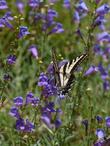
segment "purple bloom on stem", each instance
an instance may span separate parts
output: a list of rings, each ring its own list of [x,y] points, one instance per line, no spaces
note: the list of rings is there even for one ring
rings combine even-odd
[[[1,28],[5,27],[4,23],[3,18],[0,18],[0,28]]]
[[[55,122],[55,127],[58,128],[61,126],[62,122],[60,119],[56,119]]]
[[[38,51],[36,46],[34,45],[33,45],[29,47],[29,53],[30,51],[32,55],[37,59],[38,59]]]
[[[54,78],[50,77],[50,79],[43,73],[41,73],[39,78],[38,85],[39,86],[43,87],[42,94],[43,96],[47,98],[47,97],[52,96],[57,94],[57,88],[54,83]]]
[[[51,34],[58,33],[56,34],[60,33],[64,32],[64,31],[63,27],[61,23],[57,23],[55,27],[51,30],[52,31],[47,34]]]
[[[19,96],[15,98],[14,99],[14,104],[17,106],[22,106],[23,104],[23,97]]]
[[[20,118],[19,117],[16,121],[16,126],[15,124],[16,129],[20,131],[24,131],[25,129],[25,123],[24,119]]]
[[[19,118],[19,111],[17,107],[11,107],[9,114],[13,117]]]
[[[9,11],[7,12],[6,12],[4,16],[1,18],[0,19],[0,27],[2,27],[6,26],[11,29],[13,28],[12,24],[8,21],[10,20],[11,22],[13,19],[12,15],[11,17],[11,12]]]
[[[96,119],[98,123],[102,122],[103,120],[103,118],[102,117],[98,115],[97,117],[96,115]]]
[[[31,33],[28,31],[28,27],[24,26],[20,26],[20,29],[18,37],[21,38]]]
[[[98,129],[96,130],[96,134],[98,138],[99,139],[103,139],[106,135],[104,130],[102,129]]]
[[[88,10],[88,9],[84,1],[83,0],[79,0],[79,2],[76,6],[77,11],[81,13],[83,12],[87,12]]]
[[[94,45],[94,49],[93,47],[95,54],[100,55],[102,55],[103,51],[101,50],[101,46],[99,44],[95,44],[97,45]]]
[[[110,42],[110,34],[107,33],[109,32],[103,32],[97,35],[97,41],[102,42]]]
[[[48,83],[44,88],[42,92],[42,95],[47,98],[48,97],[53,96],[57,94],[57,90],[56,86],[52,85],[54,84]]]
[[[103,87],[105,91],[106,91],[110,90],[110,82],[107,80],[105,80],[103,84]]]
[[[35,8],[39,6],[40,1],[38,0],[29,0],[29,5],[30,7]]]
[[[94,66],[92,66],[83,74],[86,76],[87,76],[98,71],[98,68]]]
[[[105,30],[105,26],[104,25],[107,21],[104,17],[104,15],[100,15],[102,16],[98,16],[95,21],[94,23],[94,27],[99,26],[100,29],[104,31]]]
[[[12,15],[11,17],[11,12],[9,11],[7,12],[6,12],[3,18],[5,18],[12,21],[13,19]]]
[[[109,129],[110,127],[110,117],[106,117],[105,119],[106,123],[106,125]]]
[[[28,104],[32,103],[32,102],[34,98],[34,96],[32,92],[28,92],[30,93],[27,93],[26,98],[26,104]]]
[[[12,29],[13,28],[12,24],[8,21],[9,20],[5,18],[1,18],[3,19],[3,24],[9,28]]]
[[[55,112],[54,105],[54,103],[53,102],[49,102],[46,107],[46,110],[50,112]]]
[[[0,0],[0,9],[7,9],[8,8],[6,0]]]
[[[34,123],[30,122],[27,118],[26,121],[25,128],[25,132],[33,132],[35,130],[35,126]]]
[[[51,129],[52,127],[52,123],[51,125],[50,118],[48,116],[44,115],[43,116],[42,114],[41,119],[45,124],[47,127]]]
[[[47,74],[41,73],[39,78],[38,85],[39,86],[46,86],[48,83],[48,77],[45,75]]]
[[[11,65],[15,64],[16,60],[16,56],[14,55],[9,55],[7,58],[7,64]]]
[[[70,1],[71,0],[64,0],[64,4],[63,4],[65,8],[70,9],[71,6]]]
[[[34,97],[32,100],[32,106],[38,106],[40,99],[38,97]]]
[[[55,10],[51,9],[48,9],[47,16],[47,17],[49,20],[53,20],[53,18],[58,16],[58,14]]]
[[[18,0],[16,3],[16,5],[20,13],[23,13],[24,11],[24,3],[23,2]]]
[[[99,15],[103,15],[107,14],[110,10],[110,8],[108,4],[105,4],[96,9],[96,13]]]
[[[75,11],[73,17],[74,22],[79,23],[80,22],[80,18],[79,13],[78,11]]]
[[[104,69],[101,63],[98,65],[98,70],[100,71],[102,79],[104,79],[108,78],[108,74],[107,70]]]
[[[54,67],[52,62],[51,65],[50,63],[47,69],[47,72],[51,75],[55,74],[54,73]]]

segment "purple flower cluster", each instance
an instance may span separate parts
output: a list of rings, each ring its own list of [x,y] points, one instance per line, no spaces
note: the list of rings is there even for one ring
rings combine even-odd
[[[110,12],[110,8],[108,4],[104,4],[100,6],[100,7],[96,9],[95,13],[96,17],[94,21],[93,26],[94,27],[98,26],[101,30],[103,32],[98,33],[96,36],[96,41],[94,47],[93,45],[94,52],[96,56],[101,56],[102,58],[105,62],[109,62],[110,48],[110,34],[106,31],[105,30],[105,23],[108,21],[105,19],[105,15],[109,13]],[[103,86],[104,90],[110,90],[110,83],[108,79],[109,77],[109,65],[108,63],[108,67],[104,67],[104,65],[100,62],[98,66],[93,65],[85,72],[85,76],[87,76],[96,72],[100,72],[101,78],[103,82]],[[98,4],[99,2],[100,1],[95,2]]]
[[[81,19],[87,15],[88,11],[88,9],[84,1],[83,0],[79,0],[79,2],[77,3],[75,11],[73,17],[74,22],[79,23]]]
[[[57,88],[54,83],[54,79],[48,77],[45,73],[41,73],[39,78],[38,85],[39,86],[43,88],[42,93],[43,96],[47,98],[48,97],[57,95]]]
[[[14,99],[14,105],[15,106],[11,107],[10,112],[9,114],[13,117],[14,117],[16,118],[16,122],[15,127],[18,131],[26,132],[30,132],[34,131],[35,127],[34,123],[30,122],[28,119],[24,119],[23,116],[23,111],[22,109],[27,107],[25,106],[32,105],[30,106],[34,107],[38,106],[39,102],[40,101],[38,97],[34,97],[33,93],[31,92],[29,92],[26,97],[26,100],[23,100],[23,97],[19,96],[15,98]],[[27,114],[26,116],[28,116]]]
[[[60,114],[61,116],[62,112],[60,109],[55,109],[54,106],[55,108],[55,104],[52,102],[47,102],[43,108],[42,109],[42,113],[41,120],[45,123],[47,127],[51,129],[51,128],[56,127],[54,128],[59,128],[60,127],[62,123],[60,119]]]
[[[13,20],[13,16],[12,18],[11,13],[9,10],[8,12],[6,12],[4,16],[0,18],[0,27],[5,27],[5,26],[11,29],[13,28],[12,24],[9,22]]]
[[[99,72],[102,80],[103,82],[103,88],[105,91],[110,90],[110,83],[108,79],[109,78],[109,74],[108,69],[105,69],[101,63],[96,67],[97,66],[92,66],[86,71],[84,75],[87,76],[97,72]]]
[[[106,138],[107,136],[107,135],[104,129],[99,128],[95,131],[97,132],[95,133],[98,138],[98,141],[93,145],[96,146],[105,146],[105,144],[110,145],[110,139]],[[110,117],[106,117],[105,120],[105,124],[107,128],[110,128]],[[96,118],[99,124],[101,122],[102,124],[103,118],[101,116],[97,116]]]
[[[54,34],[56,34],[64,32],[64,30],[62,24],[60,22],[56,22],[54,19],[58,17],[58,13],[54,10],[52,9],[48,9],[47,12],[41,13],[43,12],[41,12],[37,14],[36,13],[35,19],[38,24],[39,19],[41,22],[42,20],[42,29],[45,33],[46,32],[47,35]]]

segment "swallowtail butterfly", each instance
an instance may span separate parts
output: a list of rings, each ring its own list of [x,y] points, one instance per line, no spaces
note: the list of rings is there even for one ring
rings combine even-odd
[[[81,55],[70,61],[65,63],[65,64],[60,67],[58,65],[56,57],[56,52],[54,48],[52,50],[52,55],[54,70],[55,78],[55,82],[57,86],[58,87],[60,92],[59,94],[63,95],[67,94],[69,90],[70,90],[73,83],[75,79],[74,72],[82,62],[87,56],[87,53]]]

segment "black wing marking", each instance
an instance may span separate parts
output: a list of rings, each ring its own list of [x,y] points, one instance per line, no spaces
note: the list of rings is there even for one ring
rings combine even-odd
[[[52,54],[53,66],[55,79],[55,83],[59,88],[60,85],[59,72],[58,64],[56,55],[56,51],[55,48],[52,48]]]
[[[60,83],[61,90],[62,94],[66,95],[65,94],[70,90],[73,83],[75,79],[75,77],[73,73],[74,73],[74,72],[81,63],[87,56],[87,54],[84,54],[71,61],[67,63],[60,67],[59,71]]]
[[[75,58],[77,59],[71,60],[72,61],[66,63],[59,68],[58,65],[56,54],[56,51],[53,47],[52,49],[52,57],[54,69],[55,81],[55,83],[59,89],[61,93],[61,94],[65,95],[70,90],[73,83],[75,79],[74,72],[77,68],[87,56],[87,54],[86,53],[81,55],[81,56]]]

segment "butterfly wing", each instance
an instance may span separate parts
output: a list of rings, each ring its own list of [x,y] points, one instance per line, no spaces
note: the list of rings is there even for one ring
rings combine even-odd
[[[59,76],[59,69],[56,55],[56,51],[55,48],[52,48],[52,54],[53,66],[55,79],[55,84],[59,87],[60,86],[60,82],[58,81],[60,81]]]
[[[60,85],[62,93],[63,94],[65,95],[70,90],[73,83],[75,79],[75,77],[73,73],[74,73],[74,72],[81,63],[87,56],[87,54],[82,54],[82,55],[71,61],[66,63],[60,67],[59,72]]]

